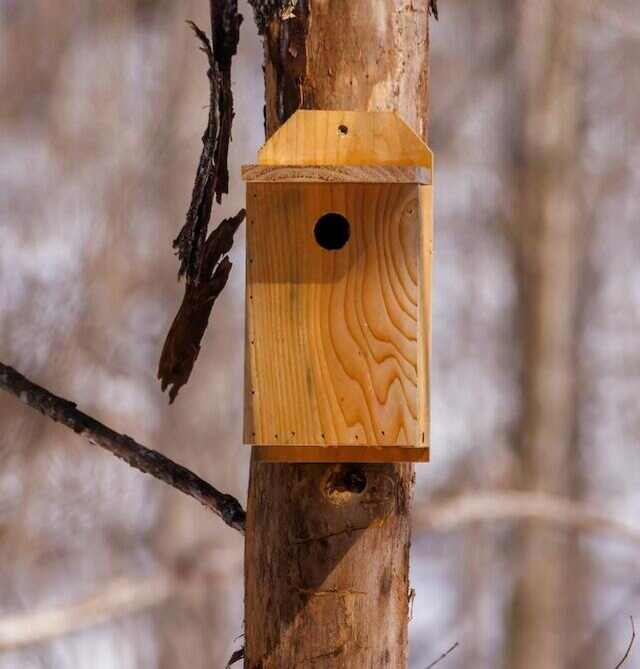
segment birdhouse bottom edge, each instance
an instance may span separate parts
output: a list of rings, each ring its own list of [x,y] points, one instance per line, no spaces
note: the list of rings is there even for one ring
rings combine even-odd
[[[413,447],[391,446],[378,447],[366,446],[303,446],[281,445],[252,445],[252,453],[255,460],[259,462],[306,463],[344,463],[357,462],[361,463],[418,462],[428,462],[430,455],[429,447]]]

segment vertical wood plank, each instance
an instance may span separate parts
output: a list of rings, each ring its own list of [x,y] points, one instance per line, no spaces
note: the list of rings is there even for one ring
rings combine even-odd
[[[245,439],[248,444],[427,447],[428,397],[427,354],[428,337],[421,335],[421,328],[428,328],[428,269],[421,266],[430,260],[430,216],[422,213],[419,187],[412,184],[284,184],[250,183],[248,189],[247,324],[247,381]],[[327,211],[342,214],[350,223],[350,238],[341,250],[327,251],[318,244],[313,233],[314,224]],[[397,450],[388,456],[399,458]]]

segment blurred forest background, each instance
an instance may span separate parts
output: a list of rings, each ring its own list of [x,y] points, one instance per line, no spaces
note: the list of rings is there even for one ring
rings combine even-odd
[[[440,0],[440,22],[431,24],[431,143],[437,158],[432,391],[432,464],[418,467],[412,554],[411,668],[422,669],[457,640],[459,647],[441,664],[450,668],[615,667],[630,638],[628,615],[640,614],[640,346],[640,14],[635,0]],[[187,210],[207,112],[206,62],[184,19],[208,26],[207,3],[201,0],[0,0],[0,358],[54,392],[77,401],[83,410],[184,464],[224,490],[245,500],[249,450],[241,445],[243,354],[243,231],[237,236],[230,284],[218,302],[192,379],[171,408],[154,378],[161,346],[182,295],[171,245]],[[194,502],[80,440],[4,395],[0,397],[0,668],[223,668],[242,632],[242,538]],[[239,53],[233,64],[236,115],[231,153],[231,193],[215,221],[243,206],[240,164],[252,162],[263,137],[262,51],[247,3]]]

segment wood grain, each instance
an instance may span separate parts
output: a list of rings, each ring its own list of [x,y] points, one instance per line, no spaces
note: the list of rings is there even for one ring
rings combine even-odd
[[[431,184],[431,170],[427,168],[418,166],[373,166],[359,165],[347,166],[337,165],[333,166],[321,165],[311,167],[288,165],[271,166],[267,165],[244,165],[242,169],[242,179],[248,182],[282,182],[317,183],[336,182],[365,183],[398,183]]]
[[[422,266],[429,261],[431,244],[430,226],[424,226],[419,186],[408,184],[317,184],[248,183],[247,286],[247,381],[245,443],[280,446],[377,446],[428,447],[427,360],[425,334],[428,330],[427,301],[429,271]],[[319,246],[312,233],[317,220],[329,211],[341,214],[350,222],[350,240],[339,251],[328,251]]]
[[[418,388],[418,401],[421,408],[419,416],[419,446],[430,446],[430,372],[431,336],[431,302],[432,280],[433,244],[433,187],[424,185],[418,188],[420,203],[420,213],[421,217],[419,250],[420,258],[418,265],[421,303],[418,312],[418,365],[423,381]]]
[[[399,116],[393,112],[317,111],[299,110],[274,134],[258,153],[258,163],[264,165],[340,165],[417,166],[432,167],[432,155],[430,150]]]

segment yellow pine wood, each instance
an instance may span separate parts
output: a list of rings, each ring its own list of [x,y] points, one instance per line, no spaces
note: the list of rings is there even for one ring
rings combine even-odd
[[[371,165],[420,166],[432,168],[432,154],[424,142],[393,112],[316,111],[308,110],[299,110],[282,126],[275,132],[258,153],[258,163],[262,165]]]
[[[421,409],[419,416],[419,432],[417,445],[421,447],[430,445],[430,377],[431,327],[431,291],[433,247],[433,186],[419,186],[420,210],[421,219],[419,252],[421,256],[418,265],[421,303],[418,314],[418,361],[419,377],[424,380],[419,386],[419,405]]]
[[[248,413],[245,437],[246,443],[279,445],[428,446],[424,402],[427,380],[423,354],[419,354],[419,304],[423,303],[420,266],[427,254],[419,252],[423,242],[418,186],[407,184],[248,184],[247,292],[248,306]],[[318,245],[312,233],[316,220],[329,211],[343,214],[350,223],[351,237],[343,249],[329,252]]]
[[[366,166],[362,165],[352,166],[303,166],[281,165],[277,166],[263,165],[246,165],[241,168],[243,181],[252,182],[293,182],[307,183],[316,182],[320,183],[333,182],[360,183],[400,183],[431,184],[431,172],[428,168],[412,166]]]
[[[430,302],[432,223],[431,151],[394,113],[384,112],[299,111],[260,149],[258,164],[242,168],[247,185],[247,325],[245,443],[254,444],[255,459],[276,462],[367,462],[426,461],[429,455],[429,394]],[[351,237],[343,249],[329,252],[318,245],[312,231],[319,217],[330,212],[343,214],[351,224]]]

